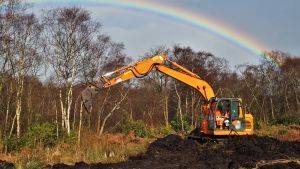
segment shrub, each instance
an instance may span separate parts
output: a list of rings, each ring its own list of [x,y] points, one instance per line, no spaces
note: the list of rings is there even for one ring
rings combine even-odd
[[[123,124],[121,128],[122,128],[122,132],[127,134],[131,131],[133,131],[134,132],[136,136],[141,137],[148,137],[151,133],[150,129],[143,121],[137,120],[138,121],[131,120],[129,120]]]
[[[50,147],[54,146],[57,141],[56,130],[56,125],[54,124],[48,123],[45,123],[41,124],[35,124],[30,126],[28,130],[24,136],[24,138],[26,141],[26,145],[31,146],[29,147],[34,147],[40,144],[46,147]]]
[[[300,119],[295,117],[282,117],[284,118],[279,118],[272,121],[271,124],[274,125],[286,125],[284,126],[293,125],[300,125]]]
[[[184,132],[188,132],[189,131],[191,127],[190,126],[188,117],[186,116],[183,117],[182,122],[180,116],[175,116],[171,122],[170,123],[171,126],[173,130],[177,132],[182,131],[182,124],[183,122],[183,126]]]
[[[37,147],[35,146],[40,145],[44,147],[51,147],[55,146],[58,141],[56,130],[56,125],[51,123],[44,123],[42,124],[32,124],[28,129],[26,133],[18,139],[15,135],[12,136],[4,141],[4,145],[5,149],[7,152],[18,151],[24,146],[28,146],[32,148]],[[65,131],[61,130],[59,134],[61,140],[67,142],[71,142],[75,140],[76,136],[75,132],[71,132],[69,136]]]
[[[4,142],[5,149],[7,152],[18,151],[24,146],[26,145],[26,139],[22,138],[19,139],[14,135],[9,138],[7,138]]]
[[[171,134],[175,133],[174,132],[173,128],[169,125],[170,126],[165,126],[158,128],[158,134],[160,134],[164,136]]]
[[[76,131],[72,131],[71,129],[70,134],[68,134],[66,129],[60,129],[59,134],[59,140],[66,143],[75,143],[77,140],[77,135]]]
[[[259,119],[255,119],[254,122],[254,129],[258,130],[262,128],[263,122],[263,121]]]

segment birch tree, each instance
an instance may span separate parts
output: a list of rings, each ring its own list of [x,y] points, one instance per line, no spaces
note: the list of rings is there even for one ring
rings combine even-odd
[[[33,14],[26,13],[26,6],[23,6],[20,1],[8,1],[4,2],[5,6],[4,13],[1,24],[1,41],[3,42],[1,55],[2,69],[5,75],[11,76],[14,81],[16,85],[15,92],[16,93],[15,100],[15,116],[12,123],[15,124],[16,119],[16,131],[17,137],[20,137],[21,125],[20,116],[21,118],[23,96],[24,92],[24,85],[25,77],[36,72],[40,64],[41,58],[38,49],[39,45],[39,39],[42,28],[37,19]],[[14,128],[14,124],[11,128],[11,134]]]
[[[86,65],[84,61],[90,56],[91,52],[93,39],[98,36],[100,27],[101,27],[100,23],[92,21],[90,13],[80,8],[73,7],[71,8],[59,8],[50,10],[45,12],[43,18],[43,22],[45,26],[44,37],[44,42],[45,56],[48,62],[51,66],[56,78],[56,81],[60,87],[59,94],[59,100],[60,110],[62,117],[61,125],[70,133],[70,121],[71,107],[73,103],[73,88],[78,80],[80,72]]]

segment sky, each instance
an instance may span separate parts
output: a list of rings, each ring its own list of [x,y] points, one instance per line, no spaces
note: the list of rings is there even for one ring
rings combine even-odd
[[[128,8],[118,5],[118,3],[126,3],[126,1],[111,0],[114,4],[109,4],[102,3],[102,0],[70,0],[66,1],[62,0],[26,0],[32,4],[32,11],[39,14],[42,9],[59,7],[74,6],[82,7],[90,11],[93,18],[99,21],[103,24],[103,31],[112,37],[113,41],[122,42],[125,46],[125,53],[130,56],[135,57],[142,56],[151,49],[163,45],[169,47],[179,44],[182,46],[189,46],[196,51],[207,51],[219,57],[223,57],[228,60],[231,67],[240,64],[255,64],[259,63],[261,56],[254,52],[239,45],[233,40],[215,32],[200,26],[175,17],[172,17],[148,10],[143,10]],[[289,53],[293,55],[300,56],[300,0],[294,0],[216,0],[139,0],[139,3],[152,3],[158,6],[162,5],[171,9],[175,8],[180,9],[182,13],[177,15],[185,15],[185,13],[192,13],[196,16],[200,16],[205,19],[217,24],[212,27],[222,31],[224,27],[231,32],[230,37],[238,38],[238,42],[243,43],[243,40],[250,40],[250,44],[254,46],[259,46],[259,50],[279,50]]]

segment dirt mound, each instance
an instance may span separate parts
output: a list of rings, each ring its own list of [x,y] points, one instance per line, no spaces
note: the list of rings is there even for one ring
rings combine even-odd
[[[285,142],[269,137],[262,137],[254,135],[253,136],[237,137],[229,138],[219,143],[209,142],[205,144],[200,144],[192,140],[187,140],[177,135],[168,135],[168,136],[158,139],[149,145],[147,152],[142,156],[144,160],[160,160],[165,164],[169,162],[181,164],[187,161],[190,168],[193,168],[198,165],[203,165],[209,168],[222,168],[226,167],[233,168],[243,167],[248,168],[255,168],[257,162],[263,160],[269,160],[291,158],[300,159],[300,141],[292,142]]]
[[[169,135],[163,138],[160,138],[150,144],[147,150],[146,154],[151,156],[165,153],[184,152],[197,152],[197,145],[196,141],[192,140],[187,140],[177,135],[172,135],[174,134],[170,135]]]
[[[214,160],[224,163],[224,164],[229,161],[237,163],[240,167],[252,168],[256,167],[256,163],[261,160],[265,160],[284,159],[288,157],[298,159],[300,158],[300,142],[283,142],[273,138],[267,137],[262,137],[254,135],[252,136],[240,137],[230,138],[222,143],[221,145],[211,146],[213,147],[203,146],[200,150],[200,154],[199,158],[204,161],[207,161],[210,165],[214,166]]]

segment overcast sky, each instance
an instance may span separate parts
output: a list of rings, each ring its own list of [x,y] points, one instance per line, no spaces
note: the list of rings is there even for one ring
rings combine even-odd
[[[32,3],[34,12],[54,7],[71,6],[79,6],[91,11],[93,18],[99,20],[103,25],[103,31],[111,36],[113,40],[125,43],[126,54],[134,57],[142,55],[152,48],[162,45],[170,47],[177,43],[183,46],[190,46],[196,51],[202,50],[210,52],[217,56],[226,58],[232,66],[239,64],[250,63],[259,63],[259,57],[248,51],[239,47],[224,39],[196,26],[150,12],[130,10],[123,8],[94,3],[91,5],[88,0],[84,1],[46,1],[36,3]],[[240,31],[266,46],[268,51],[275,49],[290,53],[290,54],[300,56],[300,0],[164,0],[162,4],[186,9],[206,16],[220,22],[224,23],[235,30]],[[153,0],[159,3],[159,0]]]

